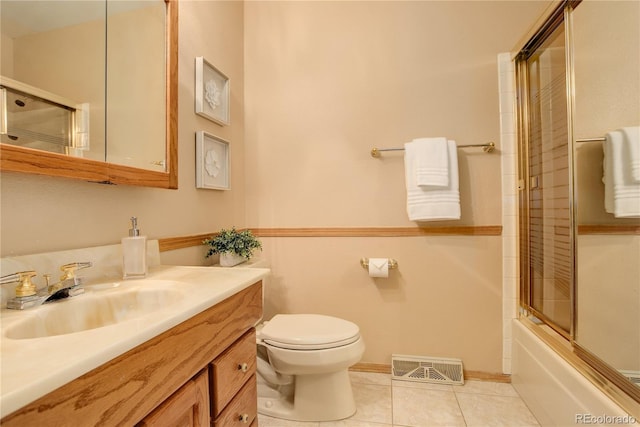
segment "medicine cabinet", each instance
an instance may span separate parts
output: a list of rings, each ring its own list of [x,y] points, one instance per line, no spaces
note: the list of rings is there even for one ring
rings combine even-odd
[[[3,0],[0,4],[2,21],[2,65],[0,81],[0,170],[78,179],[95,182],[169,188],[177,188],[177,140],[178,0],[155,0],[133,1],[102,0],[91,2]]]

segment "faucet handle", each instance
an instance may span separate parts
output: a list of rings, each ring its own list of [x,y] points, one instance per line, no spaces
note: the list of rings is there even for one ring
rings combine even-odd
[[[69,279],[75,279],[75,272],[82,269],[87,268],[92,266],[92,262],[76,262],[72,263],[66,264],[60,267],[60,269],[63,273],[59,280],[63,281]]]
[[[15,292],[17,297],[23,297],[35,295],[37,293],[35,285],[32,283],[31,278],[36,276],[37,272],[30,270],[32,271],[28,271],[18,272],[13,274],[0,277],[0,284],[7,284],[17,282],[20,284],[16,287]]]

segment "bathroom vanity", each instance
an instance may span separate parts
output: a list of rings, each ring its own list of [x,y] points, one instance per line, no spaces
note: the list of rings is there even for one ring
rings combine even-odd
[[[269,269],[231,269],[204,267],[161,267],[150,273],[147,279],[106,284],[93,290],[88,286],[88,299],[81,295],[75,308],[72,301],[64,301],[23,312],[2,312],[2,382],[1,401],[3,426],[54,425],[58,426],[101,425],[184,425],[205,426],[257,425],[256,367],[256,345],[254,325],[262,317],[262,281]],[[53,317],[63,307],[83,313],[81,304],[91,304],[91,297],[103,299],[134,292],[145,306],[150,307],[148,293],[156,296],[169,291],[170,300],[156,309],[111,324],[78,331],[54,331],[24,326]]]

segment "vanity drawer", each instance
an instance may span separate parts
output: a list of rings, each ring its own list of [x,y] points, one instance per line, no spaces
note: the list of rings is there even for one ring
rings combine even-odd
[[[212,398],[213,416],[214,418],[218,416],[241,388],[255,374],[256,368],[256,338],[255,329],[252,328],[233,344],[224,352],[211,363],[212,371]]]
[[[257,382],[254,374],[246,383],[231,402],[227,406],[218,417],[217,416],[212,424],[215,427],[227,427],[236,426],[238,427],[245,426],[249,427],[257,424]]]

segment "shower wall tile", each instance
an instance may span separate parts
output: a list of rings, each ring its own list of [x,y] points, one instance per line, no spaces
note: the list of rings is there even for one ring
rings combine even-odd
[[[516,317],[516,306],[517,302],[515,298],[503,298],[503,319],[512,319]],[[512,339],[509,337],[504,337],[503,335],[503,339],[508,340]]]
[[[512,339],[511,320],[517,316],[518,281],[517,244],[518,233],[517,226],[517,187],[518,183],[517,170],[516,124],[515,115],[516,108],[515,87],[515,68],[509,53],[500,53],[498,57],[499,101],[501,138],[500,146],[502,173],[502,190],[503,202],[502,206],[503,286],[503,361],[502,365],[503,373],[511,374],[511,351]]]
[[[508,192],[513,193],[509,195],[505,195],[505,197],[510,197],[515,199],[514,193],[517,186],[517,178],[515,174],[508,174],[503,172],[502,183],[503,189],[503,194]],[[502,213],[513,214],[513,210],[512,207],[513,203],[508,204],[510,205],[506,205],[507,211]],[[503,165],[503,170],[504,172],[504,163]]]
[[[513,175],[516,176],[517,172],[516,156],[515,153],[507,153],[503,151],[502,155],[503,157],[503,167],[504,165],[503,174]]]
[[[507,256],[512,257],[517,256],[517,251],[516,236],[512,233],[509,235],[503,235],[503,277],[507,277],[506,275],[507,271],[504,265],[505,260],[504,257]]]
[[[517,223],[517,219],[515,215],[503,215],[503,235],[506,236],[515,236],[515,227]],[[507,266],[505,264],[505,271]]]
[[[499,97],[500,101],[499,109],[500,113],[513,113],[515,110],[515,92],[507,90],[502,91],[505,85],[506,84],[502,81],[500,83],[500,88],[501,92]],[[507,74],[503,75],[507,77]],[[507,80],[506,78],[501,80]],[[506,85],[508,86],[508,82]]]
[[[508,134],[515,133],[515,124],[513,120],[513,114],[512,110],[507,112],[501,112],[501,133]]]
[[[502,154],[510,154],[515,155],[516,151],[515,147],[516,133],[514,132],[501,132],[501,138],[502,142],[501,149]],[[515,123],[515,117],[512,113],[511,118]]]
[[[503,323],[503,334],[510,336],[511,336],[512,332],[512,322],[511,322],[506,319],[505,320]]]
[[[508,374],[510,374],[512,371],[512,360],[509,356],[509,358],[503,357],[503,363],[502,361],[503,369],[503,373]]]

